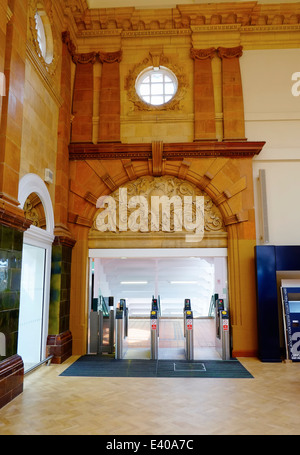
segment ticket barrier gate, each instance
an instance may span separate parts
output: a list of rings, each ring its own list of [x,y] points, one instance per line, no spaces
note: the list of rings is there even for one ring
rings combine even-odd
[[[123,349],[124,329],[124,310],[118,309],[116,309],[116,334],[115,355],[115,359],[122,359],[123,357]]]
[[[194,358],[194,344],[193,321],[193,313],[191,309],[191,300],[189,299],[185,299],[184,303],[183,314],[184,325],[183,330],[185,341],[185,349],[186,359],[189,360],[193,360]]]
[[[158,358],[158,336],[159,338],[158,329],[159,324],[158,311],[156,310],[152,310],[150,314],[150,321],[151,339],[151,343],[150,356],[151,360],[157,360]]]
[[[154,311],[156,312],[157,318],[157,335],[159,338],[159,325],[160,307],[160,303],[159,299],[157,299],[153,297],[152,299],[151,308],[151,312]]]
[[[189,299],[185,299],[184,303],[183,314],[183,326],[184,338],[186,334],[186,311],[191,311],[191,300]]]
[[[229,319],[229,312],[225,308],[223,299],[216,299],[216,304],[215,308],[216,314],[216,348],[218,352],[222,358],[222,360],[230,360],[231,356],[230,349],[230,342]]]
[[[190,309],[185,312],[185,345],[186,359],[189,360],[194,360],[194,344],[193,323],[193,313]]]
[[[89,349],[90,353],[101,354],[104,352],[110,354],[112,354],[114,350],[114,330],[115,332],[114,323],[114,298],[109,296],[109,309],[100,305],[97,311],[90,311],[90,345]],[[108,333],[108,337],[104,338],[103,334],[106,329]]]
[[[129,310],[127,306],[126,305],[126,299],[120,299],[120,311],[121,309],[124,313],[124,338],[128,336],[129,318]]]

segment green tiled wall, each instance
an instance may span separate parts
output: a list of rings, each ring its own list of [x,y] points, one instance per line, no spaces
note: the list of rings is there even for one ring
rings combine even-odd
[[[50,296],[49,326],[49,335],[55,335],[69,330],[70,304],[70,288],[71,266],[71,262],[72,248],[61,245],[54,245],[52,249],[51,289]]]
[[[5,338],[5,354],[0,350],[0,361],[17,353],[17,342],[19,315],[21,272],[23,237],[23,233],[8,227],[0,225],[0,332],[4,334]]]

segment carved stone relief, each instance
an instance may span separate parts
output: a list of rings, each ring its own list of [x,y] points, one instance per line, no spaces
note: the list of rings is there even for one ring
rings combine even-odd
[[[100,232],[100,224],[97,216],[105,209],[100,209],[95,217],[90,233],[90,239],[101,239],[106,241],[108,246],[110,242],[114,242],[122,239],[128,241],[129,238],[137,240],[143,237],[144,240],[150,242],[158,238],[166,240],[170,236],[177,241],[181,241],[181,246],[197,246],[189,244],[184,245],[183,239],[187,232],[184,225],[178,232],[178,212],[173,204],[168,206],[169,212],[162,213],[161,205],[160,210],[159,218],[153,218],[153,212],[152,197],[157,195],[160,199],[163,196],[167,196],[169,201],[179,201],[178,196],[182,202],[180,207],[184,208],[184,196],[191,196],[193,201],[192,206],[192,216],[193,220],[198,220],[197,212],[198,208],[195,202],[197,196],[204,196],[204,239],[222,239],[223,243],[214,244],[214,246],[225,246],[224,241],[227,237],[226,228],[219,210],[208,195],[191,183],[171,176],[156,177],[150,176],[146,176],[122,185],[122,190],[126,189],[126,203],[137,196],[143,196],[146,202],[146,206],[138,205],[131,206],[129,203],[126,207],[126,213],[120,213],[119,209],[124,201],[122,201],[122,193],[119,188],[110,194],[115,202],[116,212],[115,223],[115,230],[107,230],[110,232]],[[128,222],[128,230],[123,233],[120,225],[124,220],[124,216]],[[137,222],[134,212],[138,213],[139,221]],[[154,229],[153,220],[154,219],[157,224]],[[168,225],[167,232],[163,226]],[[144,222],[140,222],[143,218]]]
[[[46,229],[46,220],[44,208],[42,203],[39,197],[34,193],[31,193],[26,200],[23,208],[24,212],[25,218],[30,221],[33,225],[42,229]]]

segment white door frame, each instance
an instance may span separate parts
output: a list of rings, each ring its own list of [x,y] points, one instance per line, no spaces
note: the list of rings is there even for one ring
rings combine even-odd
[[[19,181],[19,192],[18,199],[22,210],[28,197],[32,193],[37,194],[42,202],[45,213],[46,221],[46,228],[45,230],[32,225],[28,230],[24,232],[23,243],[45,249],[45,267],[44,290],[44,299],[42,312],[43,316],[42,331],[42,360],[46,359],[46,348],[48,332],[49,315],[50,295],[51,268],[52,256],[52,245],[55,237],[54,234],[54,215],[51,198],[45,183],[40,177],[35,174],[27,174]]]

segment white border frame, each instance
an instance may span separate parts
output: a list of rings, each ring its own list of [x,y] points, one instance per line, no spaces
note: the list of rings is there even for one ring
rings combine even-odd
[[[26,200],[31,193],[35,193],[39,196],[44,208],[46,220],[46,230],[31,225],[29,229],[24,232],[23,243],[45,249],[45,268],[44,291],[43,315],[41,343],[41,360],[45,360],[46,356],[46,350],[48,331],[49,316],[50,294],[51,267],[52,255],[52,244],[54,240],[54,213],[51,198],[45,183],[40,177],[31,173],[26,175],[20,180],[18,198],[21,208],[23,208]]]
[[[168,248],[164,249],[156,248],[152,249],[151,248],[147,249],[89,249],[89,258],[127,258],[172,257],[227,257],[228,255],[227,248]]]

